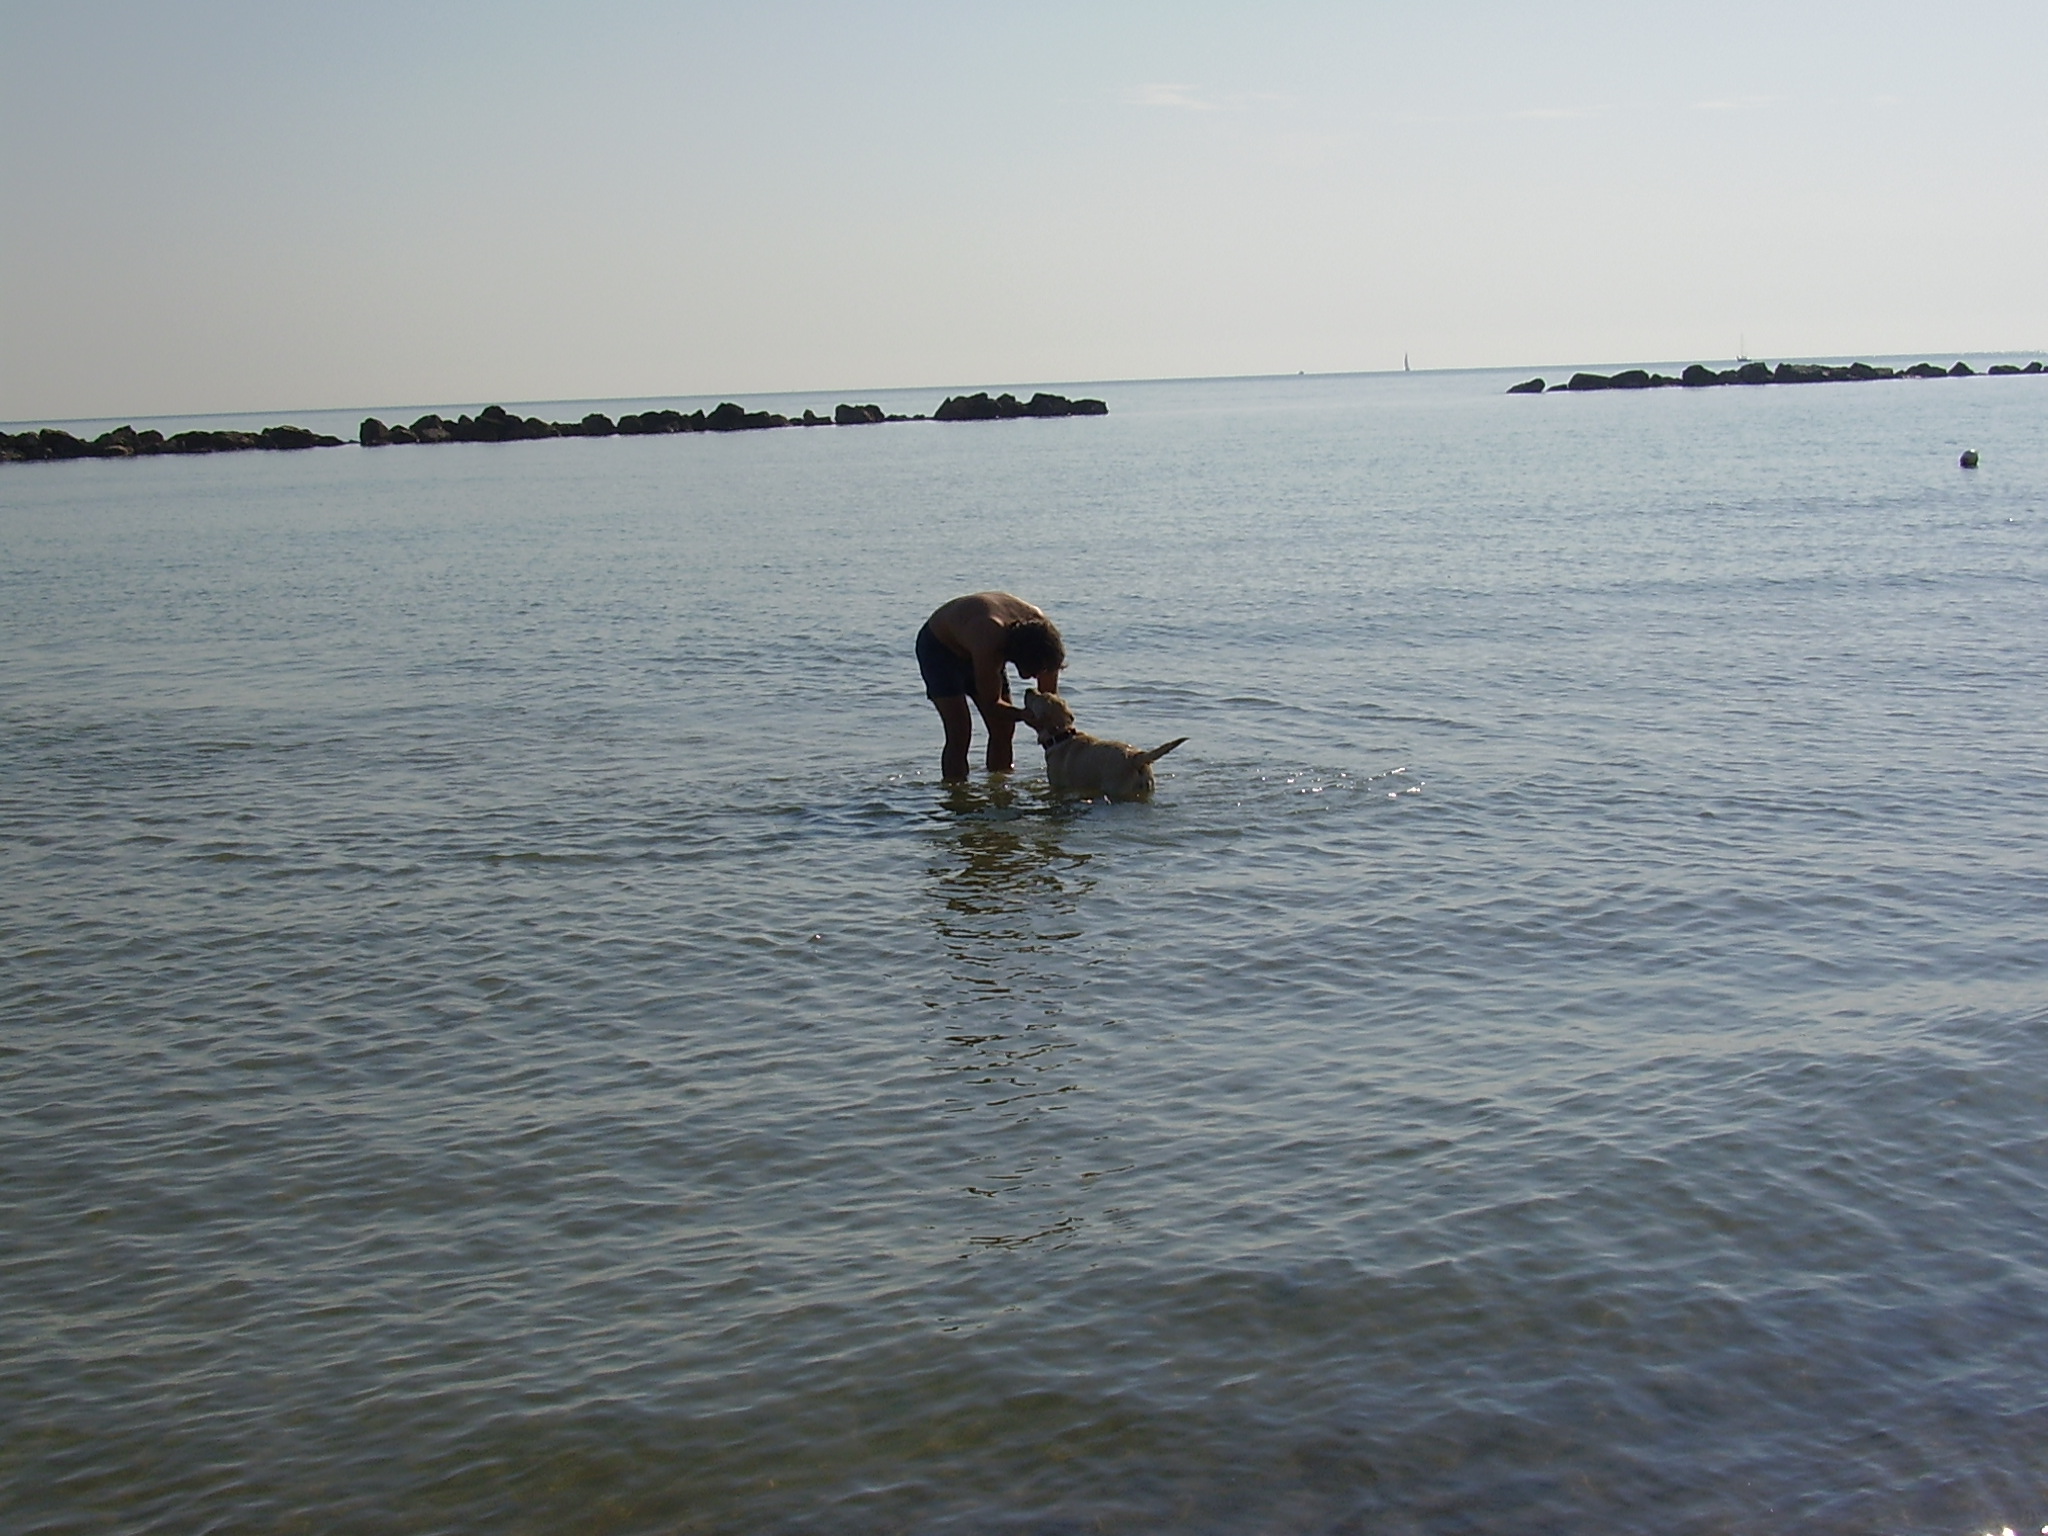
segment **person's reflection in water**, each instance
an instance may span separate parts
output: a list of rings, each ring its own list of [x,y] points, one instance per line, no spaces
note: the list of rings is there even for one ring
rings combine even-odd
[[[996,1248],[1069,1242],[1081,1225],[1090,1184],[1075,1115],[1055,1112],[1075,1108],[1086,1058],[1067,1009],[1082,970],[1080,905],[1094,883],[1086,868],[1090,855],[1065,848],[1073,813],[1031,786],[999,780],[948,785],[932,837],[930,912],[943,955],[944,980],[927,998],[935,1013],[931,1056],[946,1091],[943,1106],[962,1145],[959,1190],[966,1200],[964,1237],[971,1247]]]

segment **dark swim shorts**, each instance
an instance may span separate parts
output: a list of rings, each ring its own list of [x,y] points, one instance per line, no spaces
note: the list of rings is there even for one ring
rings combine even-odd
[[[972,660],[958,656],[940,643],[927,625],[920,629],[916,638],[916,655],[928,698],[935,700],[948,697],[973,697],[975,693],[975,671]],[[1003,697],[1009,697],[1006,678]]]

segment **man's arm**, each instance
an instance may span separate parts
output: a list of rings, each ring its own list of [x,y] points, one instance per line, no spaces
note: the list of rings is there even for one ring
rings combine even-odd
[[[986,719],[1008,718],[1014,720],[1022,720],[1022,711],[1004,701],[1006,662],[1000,647],[1001,635],[997,632],[995,647],[977,647],[974,652],[976,701]]]

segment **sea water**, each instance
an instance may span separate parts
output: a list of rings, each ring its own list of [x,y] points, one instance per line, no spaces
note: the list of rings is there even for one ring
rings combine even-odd
[[[622,1533],[1975,1532],[2048,1519],[2048,380],[2031,377],[1507,398],[1510,375],[1477,373],[1095,386],[1109,417],[0,466],[0,1526],[11,1532]],[[1059,802],[1027,737],[1014,773],[946,785],[911,638],[939,602],[984,587],[1022,594],[1063,627],[1081,725],[1144,746],[1185,734],[1149,806]]]

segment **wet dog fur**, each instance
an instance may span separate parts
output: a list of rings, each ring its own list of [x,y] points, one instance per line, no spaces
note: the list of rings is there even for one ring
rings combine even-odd
[[[1073,712],[1061,696],[1028,689],[1022,705],[1025,722],[1033,728],[1046,755],[1048,780],[1055,792],[1120,801],[1148,799],[1156,786],[1152,763],[1188,740],[1183,736],[1148,751],[1120,742],[1096,738],[1075,728]]]

